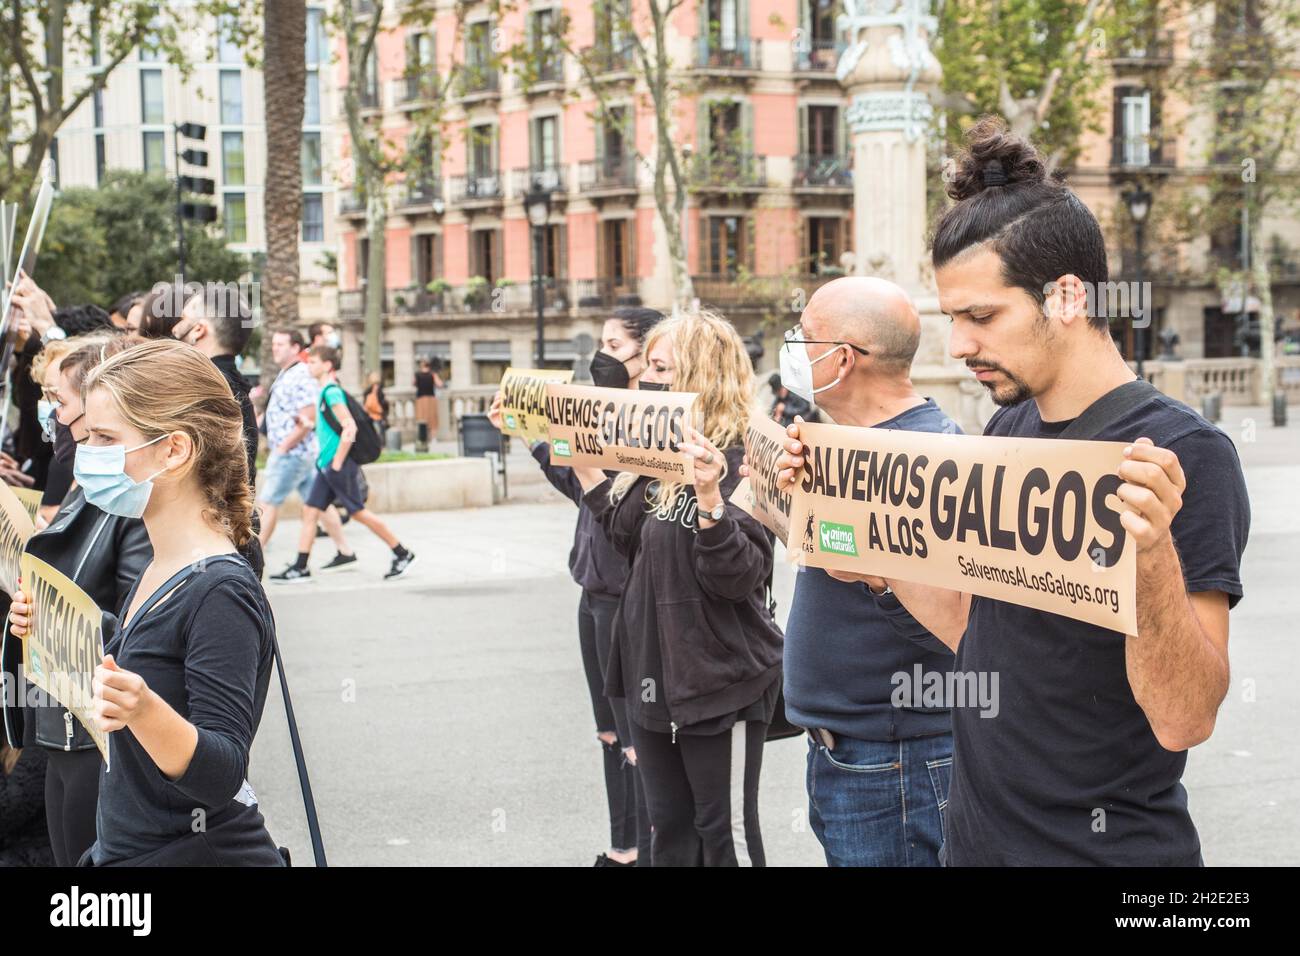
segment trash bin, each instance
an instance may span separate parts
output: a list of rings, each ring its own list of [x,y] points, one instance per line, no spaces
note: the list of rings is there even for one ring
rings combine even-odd
[[[459,420],[459,444],[462,457],[486,457],[490,454],[496,456],[500,466],[493,470],[501,477],[503,498],[508,495],[508,481],[506,467],[508,440],[492,423],[486,414],[465,414]]]
[[[1222,399],[1222,393],[1216,392],[1205,394],[1202,399],[1202,414],[1205,419],[1212,423],[1216,423],[1221,419]]]

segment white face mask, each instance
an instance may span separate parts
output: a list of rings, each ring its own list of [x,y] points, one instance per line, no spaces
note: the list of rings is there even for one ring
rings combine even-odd
[[[839,350],[843,346],[833,345],[815,359],[809,359],[806,347],[802,341],[798,328],[787,332],[779,356],[782,383],[788,391],[810,403],[814,403],[814,396],[831,388],[838,384],[840,380],[837,376],[833,381],[819,388],[812,388],[812,369],[814,365]]]

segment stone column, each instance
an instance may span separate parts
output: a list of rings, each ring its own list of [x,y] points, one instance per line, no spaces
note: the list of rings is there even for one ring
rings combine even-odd
[[[927,143],[933,111],[929,93],[941,82],[942,69],[929,48],[929,37],[938,27],[929,0],[846,0],[836,26],[846,34],[846,48],[837,66],[837,76],[850,98],[846,116],[851,139],[854,189],[854,273],[891,279],[910,293],[922,317],[922,340],[911,375],[919,391],[937,401],[967,432],[980,430],[990,408],[979,408],[983,390],[964,367],[948,357],[948,321],[939,311],[925,235],[927,228]]]

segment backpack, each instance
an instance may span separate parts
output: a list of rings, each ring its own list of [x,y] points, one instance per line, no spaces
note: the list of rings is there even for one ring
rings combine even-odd
[[[345,398],[349,412],[356,425],[357,432],[356,437],[348,453],[348,458],[360,465],[368,464],[376,461],[382,451],[382,444],[379,433],[365,409],[354,397],[339,386]],[[337,434],[341,434],[342,428],[326,401],[322,389],[321,404],[321,412],[327,424]]]

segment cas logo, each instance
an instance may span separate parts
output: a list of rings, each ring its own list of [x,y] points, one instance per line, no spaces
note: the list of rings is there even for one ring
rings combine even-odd
[[[810,508],[807,514],[805,529],[801,546],[801,550],[809,554],[815,553],[816,547],[816,520],[814,511]]]
[[[819,527],[820,549],[825,552],[857,557],[858,553],[856,546],[855,533],[852,525],[821,521]]]

